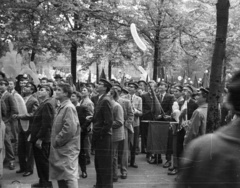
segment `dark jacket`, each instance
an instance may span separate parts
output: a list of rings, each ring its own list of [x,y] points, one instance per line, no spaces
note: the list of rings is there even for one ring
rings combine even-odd
[[[166,115],[170,116],[172,112],[172,108],[174,100],[174,96],[173,96],[170,94],[166,93],[161,103],[160,103],[165,114]],[[160,101],[160,97],[159,95],[157,96],[159,101]]]
[[[149,94],[151,93],[145,93],[141,96],[142,98],[142,118],[140,119],[145,120],[153,120],[153,115],[151,111],[153,100],[151,95]]]
[[[229,125],[222,128],[213,134],[208,134],[198,138],[194,140],[190,143],[186,149],[182,158],[181,165],[180,170],[181,168],[179,179],[176,187],[179,188],[191,187],[192,188],[240,188],[240,162],[239,158],[240,154],[240,120],[238,119],[229,124]]]
[[[55,113],[55,109],[54,107],[53,100],[51,99],[49,99],[42,103],[41,103],[39,107],[34,114],[32,118],[33,118],[32,123],[31,139],[30,141],[34,143],[35,142],[39,139],[41,139],[43,142],[48,143],[50,142],[52,125],[53,125],[53,121]]]
[[[94,112],[93,121],[93,134],[101,136],[107,135],[111,135],[112,133],[113,115],[111,101],[108,96],[104,95],[99,99]]]

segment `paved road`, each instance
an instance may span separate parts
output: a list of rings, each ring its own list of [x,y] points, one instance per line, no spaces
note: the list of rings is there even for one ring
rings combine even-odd
[[[177,176],[167,176],[167,169],[164,169],[161,164],[157,165],[148,164],[145,159],[145,155],[141,154],[137,156],[136,161],[139,167],[138,169],[132,168],[128,168],[128,177],[125,181],[119,178],[118,182],[114,183],[114,188],[169,188],[174,188],[174,178]],[[18,163],[15,171],[11,171],[6,168],[4,170],[3,185],[11,183],[13,180],[17,180],[21,182],[21,183],[30,184],[36,183],[38,180],[36,169],[34,169],[34,174],[28,177],[22,177],[22,174],[16,174],[16,170],[18,169]],[[92,188],[95,183],[96,178],[95,169],[92,161],[91,164],[87,166],[88,178],[84,179],[80,178],[79,181],[79,188]],[[56,182],[53,183],[56,185]],[[92,159],[93,162],[93,156]]]

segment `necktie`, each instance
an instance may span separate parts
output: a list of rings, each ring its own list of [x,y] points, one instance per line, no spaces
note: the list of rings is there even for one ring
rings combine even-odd
[[[160,97],[160,101],[161,103],[163,99],[163,95],[161,93]]]

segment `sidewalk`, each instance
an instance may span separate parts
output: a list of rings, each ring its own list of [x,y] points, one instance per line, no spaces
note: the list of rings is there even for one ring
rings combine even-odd
[[[146,161],[145,155],[140,154],[136,156],[136,162],[139,166],[137,169],[133,168],[128,168],[128,175],[127,179],[123,180],[120,177],[117,183],[114,183],[114,188],[160,188],[158,187],[165,188],[174,188],[174,178],[177,176],[171,176],[167,175],[167,169],[164,169],[161,164],[157,165],[149,164]],[[16,169],[11,171],[6,168],[4,170],[4,174],[2,184],[10,184],[12,181],[17,180],[25,184],[32,184],[38,182],[38,178],[36,168],[34,170],[34,174],[28,177],[23,177],[22,174],[15,174],[19,167],[18,163],[16,163]],[[80,178],[79,181],[79,187],[86,188],[92,188],[96,181],[96,175],[94,166],[93,162],[94,156],[92,156],[91,160],[91,164],[87,166],[87,170],[88,176],[86,179]],[[56,182],[53,183],[56,185]],[[120,171],[119,174],[120,176]]]

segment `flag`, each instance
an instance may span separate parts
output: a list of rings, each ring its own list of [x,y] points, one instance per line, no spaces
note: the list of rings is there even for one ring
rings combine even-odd
[[[149,81],[149,76],[147,75],[146,79],[146,83],[150,82]]]
[[[185,70],[181,81],[181,85],[184,85],[184,83],[186,75]]]
[[[198,80],[196,74],[195,76],[193,86],[196,88],[200,87],[198,85]]]
[[[100,76],[100,79],[106,79],[106,75],[104,70],[103,68]]]
[[[149,83],[149,87],[151,91],[152,99],[153,99],[152,101],[151,108],[151,112],[153,116],[153,117],[155,121],[157,117],[161,114],[162,108],[160,103],[156,95],[155,90],[154,92],[150,85]]]
[[[202,87],[207,88],[209,87],[209,73],[204,73],[202,81]]]
[[[89,69],[89,74],[87,82],[90,83],[91,83],[91,71]]]
[[[124,87],[125,81],[125,73],[124,73],[121,79],[121,81],[120,85],[123,87]]]

